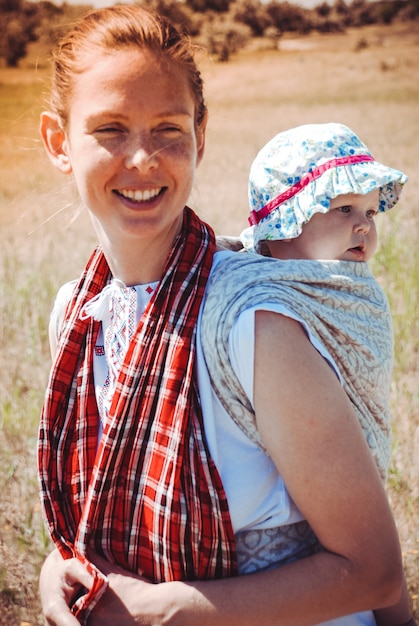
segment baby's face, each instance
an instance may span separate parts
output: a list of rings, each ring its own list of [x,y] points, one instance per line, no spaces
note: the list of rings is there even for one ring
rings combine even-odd
[[[268,242],[269,248],[273,257],[284,259],[339,260],[365,262],[373,256],[377,247],[377,233],[374,219],[378,212],[379,200],[379,188],[367,194],[347,194],[336,197],[330,203],[330,210],[326,213],[316,213],[304,227],[301,235],[293,240]]]

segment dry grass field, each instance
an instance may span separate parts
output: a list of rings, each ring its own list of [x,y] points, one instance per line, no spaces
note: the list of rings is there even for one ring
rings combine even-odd
[[[338,35],[312,35],[297,39],[283,39],[276,51],[258,41],[227,64],[218,64],[204,57],[202,63],[210,115],[206,156],[200,167],[190,204],[222,234],[237,234],[247,223],[247,177],[250,163],[263,144],[277,132],[302,123],[336,121],[346,123],[361,136],[379,160],[405,171],[411,178],[395,211],[379,218],[381,247],[372,267],[390,299],[394,320],[396,358],[392,396],[394,443],[388,490],[399,530],[412,605],[419,620],[419,413],[418,390],[419,370],[419,256],[418,252],[419,216],[418,140],[419,136],[419,24],[406,24],[367,28]],[[79,206],[70,180],[61,179],[51,168],[38,141],[37,124],[48,74],[44,57],[35,51],[20,70],[0,70],[0,368],[0,625],[42,625],[37,594],[37,581],[40,565],[50,546],[41,519],[37,497],[35,449],[38,417],[49,366],[47,321],[54,294],[60,284],[78,274],[95,240],[85,213]]]

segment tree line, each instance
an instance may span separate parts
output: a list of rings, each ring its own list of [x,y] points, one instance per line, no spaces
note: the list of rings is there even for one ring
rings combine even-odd
[[[380,23],[390,24],[395,20],[411,21],[419,18],[419,0],[334,0],[332,4],[324,0],[310,10],[287,1],[266,0],[143,0],[140,4],[165,15],[205,47],[220,61],[227,61],[231,54],[243,47],[252,37],[265,37],[276,47],[280,38],[284,33],[307,34],[313,31],[322,32],[343,32],[348,28]],[[33,2],[26,0],[0,0],[0,22],[2,26],[0,41],[0,60],[6,67],[17,67],[20,60],[26,56],[29,43],[37,41],[51,48],[63,33],[66,25],[88,9],[90,5],[56,5],[48,0]]]

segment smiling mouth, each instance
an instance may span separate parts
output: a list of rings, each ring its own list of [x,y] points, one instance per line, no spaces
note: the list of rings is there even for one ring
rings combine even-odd
[[[137,202],[146,202],[150,201],[154,199],[162,193],[163,189],[164,188],[160,187],[159,188],[143,190],[132,190],[128,189],[116,190],[115,193],[127,199]]]

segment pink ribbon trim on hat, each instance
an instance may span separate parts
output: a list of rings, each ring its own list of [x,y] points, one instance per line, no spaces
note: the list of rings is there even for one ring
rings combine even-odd
[[[326,171],[332,168],[350,164],[371,161],[375,160],[371,155],[353,155],[352,156],[342,157],[330,160],[315,168],[304,176],[296,183],[284,192],[277,196],[258,211],[251,211],[248,221],[251,226],[255,226],[264,218],[276,209],[280,205],[294,196],[311,182],[319,177]]]

